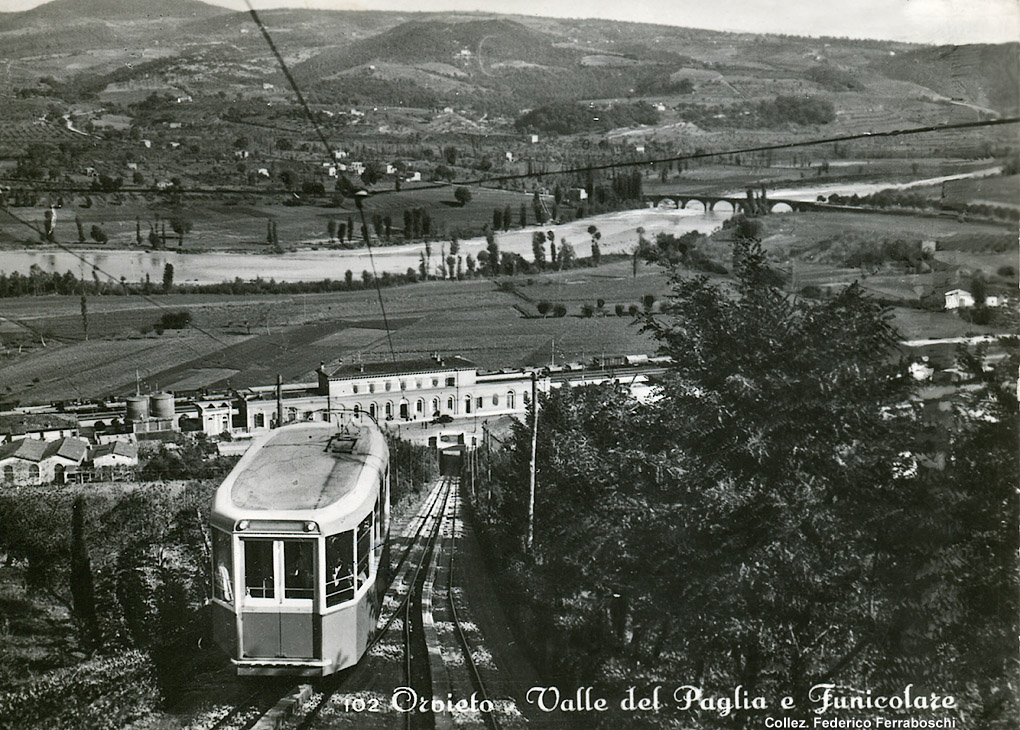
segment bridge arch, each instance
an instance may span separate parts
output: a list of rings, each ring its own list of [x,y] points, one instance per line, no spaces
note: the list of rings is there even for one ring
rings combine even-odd
[[[725,212],[736,213],[740,211],[741,207],[739,202],[729,199],[718,199],[713,202],[708,210],[720,210],[720,212]]]
[[[656,207],[662,209],[677,209],[678,205],[673,199],[669,198],[662,198],[657,203]]]
[[[703,211],[707,212],[709,209],[705,201],[698,198],[689,198],[683,207],[687,209]]]
[[[795,211],[795,207],[791,203],[783,201],[777,201],[775,202],[771,202],[768,209],[770,213],[787,213]]]

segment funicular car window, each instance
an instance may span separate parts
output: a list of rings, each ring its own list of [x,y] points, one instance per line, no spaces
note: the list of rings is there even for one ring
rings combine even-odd
[[[231,579],[232,566],[231,539],[229,535],[219,530],[213,530],[213,557],[214,569],[213,584],[214,598],[229,603],[233,602]]]
[[[332,606],[354,598],[354,544],[353,531],[347,531],[326,538],[326,568],[325,572],[326,606]]]
[[[244,544],[245,572],[245,585],[246,595],[252,598],[275,598],[274,582],[273,541],[265,539],[245,539]]]
[[[373,516],[370,512],[360,523],[358,529],[357,547],[358,569],[358,583],[360,585],[368,580],[370,573],[370,558],[372,547],[372,534]]]
[[[284,597],[290,599],[312,599],[314,595],[314,575],[313,558],[314,542],[310,540],[283,540],[285,570]]]

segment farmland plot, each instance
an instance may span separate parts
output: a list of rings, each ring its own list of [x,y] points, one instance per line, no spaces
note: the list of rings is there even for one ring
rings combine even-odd
[[[222,344],[201,334],[187,333],[182,335],[119,340],[94,340],[69,344],[53,344],[19,356],[13,350],[0,360],[0,390],[27,403],[43,403],[59,399],[100,397],[133,389],[136,373],[152,389],[162,385],[151,377],[169,365],[205,356],[221,348]],[[228,344],[244,341],[245,337],[223,337]]]

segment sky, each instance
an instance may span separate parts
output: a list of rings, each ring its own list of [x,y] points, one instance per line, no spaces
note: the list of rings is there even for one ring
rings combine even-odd
[[[1020,41],[1020,0],[848,0],[832,3],[821,0],[625,0],[398,0],[253,0],[257,9],[276,7],[308,7],[344,10],[449,11],[476,11],[559,17],[591,17],[743,32],[771,32],[813,36],[823,35],[883,39],[935,44]],[[22,10],[41,4],[40,0],[0,0],[0,11]],[[209,3],[237,10],[247,9],[244,0],[204,0]],[[88,0],[78,0],[85,8]],[[137,0],[146,3],[159,0]]]

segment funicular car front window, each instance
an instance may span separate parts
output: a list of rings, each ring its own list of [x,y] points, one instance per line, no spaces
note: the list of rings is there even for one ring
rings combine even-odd
[[[275,598],[273,552],[273,541],[264,539],[245,539],[244,544],[245,572],[245,587],[246,595],[252,598]]]
[[[314,575],[313,558],[314,542],[309,540],[285,540],[283,543],[285,572],[284,597],[290,599],[312,599],[314,595]]]
[[[353,530],[326,537],[326,569],[325,573],[326,605],[331,606],[353,599],[354,595],[354,541]]]

